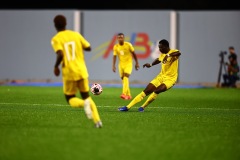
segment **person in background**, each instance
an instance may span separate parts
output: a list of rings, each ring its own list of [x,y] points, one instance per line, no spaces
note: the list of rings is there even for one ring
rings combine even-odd
[[[223,74],[223,80],[222,87],[227,87],[234,88],[238,87],[236,85],[236,81],[239,80],[239,74],[238,76],[239,70],[239,66],[237,60],[237,55],[233,46],[230,46],[229,49],[229,53],[228,60],[230,61],[224,64],[227,66],[227,73]]]
[[[161,63],[161,69],[158,75],[147,85],[145,89],[134,98],[128,105],[118,108],[119,111],[127,111],[136,104],[143,100],[145,97],[149,95],[149,96],[145,102],[145,103],[141,105],[138,109],[139,112],[143,112],[146,107],[152,102],[156,99],[159,94],[164,92],[172,88],[175,84],[177,80],[178,76],[178,65],[179,57],[181,54],[179,50],[177,49],[170,49],[168,40],[163,39],[159,41],[159,45],[158,46],[161,53],[158,58],[157,58],[150,64],[151,63],[146,63],[143,65],[143,69],[145,67],[149,68],[156,65]]]
[[[56,54],[56,61],[54,67],[54,72],[55,76],[60,76],[60,71],[59,66],[61,65],[62,72],[63,90],[66,100],[71,107],[76,108],[84,108],[85,113],[88,119],[92,119],[94,123],[96,128],[101,128],[103,124],[101,120],[95,103],[89,94],[90,89],[89,85],[88,76],[88,71],[85,63],[84,56],[84,51],[91,51],[91,47],[89,42],[79,33],[71,30],[66,30],[67,21],[65,16],[61,15],[56,15],[53,20],[55,28],[58,32],[52,37],[51,42],[52,47]],[[76,97],[76,94],[79,90],[81,98]]]
[[[132,72],[132,57],[134,58],[135,62],[135,69],[137,70],[139,69],[139,65],[137,57],[134,51],[134,48],[130,42],[125,42],[124,39],[124,34],[122,33],[118,33],[117,36],[118,43],[114,45],[113,50],[113,59],[112,68],[113,72],[116,72],[116,66],[117,56],[119,60],[119,63],[118,68],[120,77],[122,81],[122,93],[120,96],[121,98],[125,100],[129,100],[132,98],[131,95],[129,84],[129,78]]]
[[[237,88],[236,84],[237,80],[239,80],[240,78],[238,74],[239,72],[239,66],[236,60],[235,60],[230,63],[226,63],[227,67],[227,73],[223,74],[223,80],[222,87],[224,87]]]
[[[230,65],[232,63],[236,63],[234,61],[238,62],[237,61],[237,55],[235,51],[235,48],[232,46],[231,46],[228,48],[229,52],[229,56],[228,57]]]

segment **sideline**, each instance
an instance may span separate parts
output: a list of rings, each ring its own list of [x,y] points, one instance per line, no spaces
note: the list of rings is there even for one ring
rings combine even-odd
[[[240,111],[240,109],[238,108],[232,108],[234,109],[226,108],[205,108],[207,107],[203,108],[192,108],[176,107],[162,107],[156,106],[158,107],[151,106],[150,108],[168,109],[187,110],[185,109],[192,110],[221,110],[228,111],[233,110]],[[0,103],[0,107],[2,105],[22,105],[26,106],[24,105],[29,106],[64,106],[69,107],[69,105],[65,104],[38,104],[22,103]],[[120,106],[99,106],[97,107],[104,108],[117,108]]]

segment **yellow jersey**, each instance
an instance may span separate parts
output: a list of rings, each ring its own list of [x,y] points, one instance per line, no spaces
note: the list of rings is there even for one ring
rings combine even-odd
[[[57,33],[51,40],[51,44],[53,48],[53,49],[56,53],[59,49],[63,51],[62,70],[62,76],[64,80],[79,80],[84,78],[88,78],[88,73],[84,58],[84,52],[83,48],[89,47],[90,43],[79,33],[74,31],[69,30],[65,30]]]
[[[165,56],[168,56],[165,54],[161,53],[159,57],[159,61],[161,61],[162,62],[161,69],[160,73],[158,74],[164,78],[175,80],[177,80],[178,74],[178,64],[179,58],[177,57],[168,57],[166,63],[163,63],[163,60]],[[179,51],[180,50],[175,49],[171,49],[167,54],[171,54],[171,53]]]
[[[113,55],[114,55],[118,56],[119,60],[119,65],[122,66],[128,65],[131,64],[132,66],[132,52],[134,52],[134,48],[130,42],[124,42],[124,44],[123,45],[117,44],[114,45],[113,50]]]

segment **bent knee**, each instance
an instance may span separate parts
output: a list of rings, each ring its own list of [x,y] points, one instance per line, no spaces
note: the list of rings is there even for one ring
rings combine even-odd
[[[154,92],[157,94],[158,94],[167,90],[167,86],[165,84],[161,84],[159,87],[158,86]]]

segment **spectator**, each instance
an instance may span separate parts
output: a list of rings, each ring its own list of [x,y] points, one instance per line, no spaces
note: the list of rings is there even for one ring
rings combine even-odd
[[[228,68],[227,69],[227,73],[223,74],[223,78],[224,82],[222,83],[222,87],[229,87],[236,88],[236,81],[239,80],[239,74],[238,76],[239,70],[239,66],[237,60],[237,55],[236,55],[234,47],[230,46],[229,49],[229,54],[228,58],[229,62],[228,63],[224,63],[226,64]]]
[[[229,53],[228,60],[229,58],[229,63],[236,63],[234,61],[236,60],[237,63],[237,55],[233,46],[230,46],[229,49]]]

